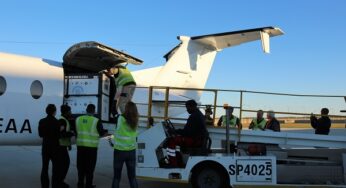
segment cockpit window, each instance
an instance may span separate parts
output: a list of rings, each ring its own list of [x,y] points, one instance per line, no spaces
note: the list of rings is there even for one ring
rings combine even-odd
[[[31,85],[30,90],[31,94],[34,99],[38,99],[42,96],[43,92],[43,86],[41,82],[37,80],[35,80]]]
[[[0,76],[0,96],[4,94],[6,90],[7,86],[7,85],[6,81],[4,77]]]

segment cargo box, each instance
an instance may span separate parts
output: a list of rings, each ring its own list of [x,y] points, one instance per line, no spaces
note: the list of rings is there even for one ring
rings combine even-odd
[[[70,74],[65,76],[64,100],[64,104],[68,104],[71,108],[72,114],[75,116],[86,114],[86,108],[88,104],[94,104],[96,107],[96,116],[103,121],[108,122],[109,120],[109,107],[110,99],[109,101],[110,82],[109,78],[103,73],[81,74]]]

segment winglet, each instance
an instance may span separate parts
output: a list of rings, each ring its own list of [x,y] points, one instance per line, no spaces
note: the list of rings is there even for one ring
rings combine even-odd
[[[265,53],[270,53],[270,37],[268,33],[262,31],[260,32],[261,34],[262,47],[264,52]]]

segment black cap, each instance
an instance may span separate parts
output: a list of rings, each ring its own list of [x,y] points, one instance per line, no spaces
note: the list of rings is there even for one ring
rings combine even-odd
[[[195,100],[189,100],[185,102],[185,104],[186,106],[197,107],[197,104]]]
[[[322,108],[321,110],[321,114],[326,115],[330,114],[329,113],[329,109],[327,108]]]

